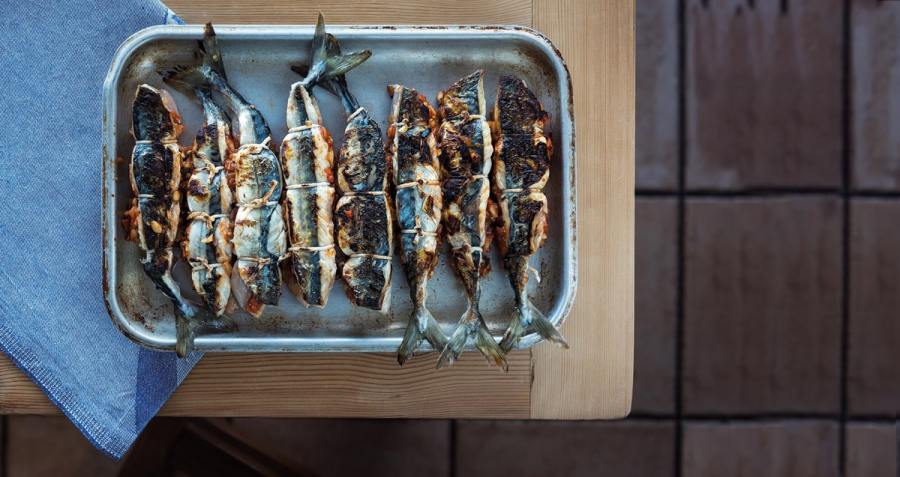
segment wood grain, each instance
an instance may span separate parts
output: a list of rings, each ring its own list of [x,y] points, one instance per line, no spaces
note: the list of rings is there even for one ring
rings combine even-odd
[[[434,355],[419,356],[400,369],[393,354],[209,354],[204,357],[161,411],[160,415],[175,416],[341,417],[476,418],[528,418],[530,413],[531,360],[529,351],[512,353],[508,356],[509,372],[505,374],[497,368],[488,368],[480,356],[468,353],[450,369],[434,370]],[[5,357],[0,357],[0,414],[50,414],[60,412],[39,389]]]
[[[634,260],[634,152],[635,108],[634,2],[626,0],[613,2],[593,2],[589,0],[534,0],[534,27],[548,35],[562,52],[568,64],[574,83],[577,146],[579,267],[579,292],[574,309],[562,329],[571,346],[571,350],[562,350],[543,343],[534,349],[534,382],[532,392],[532,418],[613,418],[626,416],[630,410],[633,368]]]
[[[495,1],[465,0],[445,1],[438,3],[425,0],[406,0],[401,2],[386,0],[371,0],[360,2],[341,0],[309,1],[213,0],[168,0],[166,4],[188,23],[202,23],[209,21],[222,23],[259,24],[315,24],[317,12],[322,12],[329,24],[351,23],[356,24],[512,24],[531,25],[532,4],[530,0],[503,0]]]
[[[564,330],[573,347],[564,352],[543,344],[533,351],[511,353],[509,374],[487,367],[480,355],[468,353],[452,369],[432,370],[434,356],[424,356],[399,369],[391,354],[209,354],[199,363],[160,413],[172,416],[243,416],[467,418],[613,418],[627,415],[630,403],[633,344],[634,166],[634,5],[632,0],[612,0],[596,5],[589,0],[536,0],[505,0],[491,3],[474,0],[447,0],[438,4],[417,0],[398,3],[378,0],[361,3],[330,0],[320,2],[277,0],[272,2],[220,0],[169,0],[168,5],[187,22],[278,23],[313,23],[316,12],[322,11],[330,23],[411,24],[435,23],[532,25],[532,14],[537,20],[534,26],[550,35],[562,50],[573,73],[578,131],[580,239],[580,296]],[[59,412],[42,392],[10,362],[0,356],[0,413],[47,414]]]

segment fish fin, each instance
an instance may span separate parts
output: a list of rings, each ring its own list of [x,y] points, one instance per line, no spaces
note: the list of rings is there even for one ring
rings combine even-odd
[[[470,337],[474,338],[476,347],[489,362],[498,366],[507,371],[508,367],[504,354],[495,341],[480,314],[470,308],[462,317],[459,324],[443,349],[437,364],[437,368],[452,364],[459,357]]]
[[[533,319],[531,326],[541,337],[563,348],[568,349],[569,347],[568,343],[556,327],[529,301],[528,305],[531,310]]]
[[[325,68],[321,76],[327,79],[342,75],[366,61],[372,54],[371,50],[364,50],[337,56],[330,56],[325,61]]]
[[[419,344],[423,339],[428,341],[435,350],[443,349],[447,343],[447,338],[443,333],[440,326],[431,314],[423,305],[414,310],[409,322],[402,342],[398,350],[398,363],[402,365],[412,357]]]
[[[222,55],[218,46],[217,39],[212,23],[205,23],[203,40],[201,42],[201,47],[204,53],[203,58],[203,63],[219,74],[223,80],[227,80],[223,62]]]
[[[176,330],[176,353],[178,357],[183,358],[190,353],[193,348],[194,340],[198,330],[204,329],[208,329],[225,332],[232,332],[237,330],[237,324],[232,318],[226,315],[217,316],[204,310],[198,311],[192,316],[183,312],[177,305],[175,308]]]
[[[328,54],[327,52],[328,44],[325,28],[324,17],[320,11],[318,15],[311,47],[313,64],[325,60]]]
[[[331,81],[325,81],[320,83],[316,83],[315,86],[321,87],[331,94],[335,96],[340,96],[340,92],[336,89]],[[309,72],[309,66],[305,65],[294,65],[289,68],[296,73],[305,78]]]
[[[505,353],[516,346],[523,335],[530,331],[535,331],[543,338],[564,348],[568,348],[568,344],[562,335],[555,327],[530,301],[526,300],[524,306],[517,310],[516,314],[509,326],[500,343],[500,347]]]
[[[207,89],[211,87],[211,83],[197,66],[193,65],[176,65],[169,68],[158,70],[158,73],[162,78],[164,82],[176,87],[189,95],[197,88]]]
[[[176,353],[179,358],[184,358],[192,351],[195,335],[195,329],[190,320],[176,305],[175,309],[176,331]]]

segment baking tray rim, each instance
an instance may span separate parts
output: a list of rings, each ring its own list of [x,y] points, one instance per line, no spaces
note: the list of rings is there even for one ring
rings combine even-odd
[[[578,280],[576,157],[574,100],[570,72],[559,50],[543,33],[528,27],[512,25],[333,25],[328,30],[337,36],[346,34],[403,37],[433,36],[437,38],[450,36],[493,37],[499,34],[528,42],[544,54],[560,79],[560,140],[554,143],[562,150],[563,170],[569,173],[563,184],[562,198],[563,230],[568,243],[562,243],[564,260],[570,272],[563,276],[564,291],[559,310],[548,317],[559,328],[571,312],[576,296]],[[203,25],[156,25],[139,30],[124,41],[116,51],[103,84],[102,99],[102,205],[101,209],[102,279],[105,306],[115,326],[130,340],[147,348],[166,351],[174,350],[174,339],[161,339],[136,329],[124,315],[118,301],[116,290],[116,238],[115,189],[116,109],[118,102],[118,83],[123,70],[134,53],[146,44],[159,39],[201,39]],[[201,336],[195,339],[195,349],[202,352],[231,351],[265,352],[393,352],[400,341],[401,337],[233,337],[222,339],[223,335]],[[216,24],[217,35],[227,39],[286,40],[311,35],[314,27],[306,25],[262,25]],[[544,340],[534,332],[521,339],[516,349],[527,349]],[[423,352],[430,350],[430,346],[424,342],[421,347]]]

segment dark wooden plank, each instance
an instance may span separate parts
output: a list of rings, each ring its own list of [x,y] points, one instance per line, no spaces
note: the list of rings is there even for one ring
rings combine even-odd
[[[842,66],[842,0],[688,0],[686,13],[687,31],[687,186],[696,189],[739,189],[757,187],[837,187],[841,184]]]
[[[827,197],[794,197],[777,199],[690,199],[686,206],[683,393],[685,413],[720,414],[743,414],[809,412],[836,413],[840,410],[841,260],[841,205],[839,199]]]
[[[900,2],[872,0],[852,0],[851,49],[852,53],[851,109],[852,129],[852,183],[855,189],[881,190],[900,190],[900,34]]]
[[[637,189],[673,190],[677,188],[678,172],[678,2],[670,0],[637,0],[636,16],[636,185]]]

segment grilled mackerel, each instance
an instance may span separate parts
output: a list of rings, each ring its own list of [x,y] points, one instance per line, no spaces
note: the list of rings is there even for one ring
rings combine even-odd
[[[232,243],[236,260],[231,277],[232,294],[241,307],[255,317],[260,317],[266,305],[276,305],[280,297],[282,280],[279,263],[286,251],[286,240],[280,199],[282,195],[282,175],[280,162],[268,146],[271,139],[269,127],[260,112],[228,84],[212,25],[207,23],[202,44],[203,62],[200,66],[175,68],[163,74],[166,81],[180,81],[196,87],[209,87],[221,93],[233,115],[238,116],[240,147],[235,155],[235,191],[237,206]]]
[[[491,335],[479,309],[481,291],[480,278],[489,271],[487,254],[489,246],[488,211],[490,188],[488,175],[491,169],[491,156],[493,152],[491,132],[485,116],[486,111],[483,84],[483,70],[479,70],[453,83],[447,90],[438,93],[438,106],[442,121],[439,132],[440,163],[443,177],[443,220],[445,235],[450,245],[454,270],[464,286],[468,305],[455,331],[442,351],[438,366],[451,363],[458,357],[469,339],[473,339],[476,347],[490,361],[506,370],[507,364],[502,352]]]
[[[400,233],[400,248],[414,309],[407,325],[406,332],[398,351],[398,361],[401,365],[413,355],[419,343],[425,338],[435,350],[443,349],[447,341],[437,322],[425,306],[427,294],[426,283],[433,273],[438,261],[437,246],[443,204],[438,157],[435,134],[436,126],[436,114],[426,98],[414,89],[399,85],[392,85],[387,88],[393,99],[388,134],[391,160],[396,188],[396,210]]]
[[[135,144],[130,165],[130,176],[133,195],[133,206],[125,215],[129,235],[136,238],[143,255],[141,261],[145,272],[158,289],[174,302],[178,335],[177,351],[180,356],[186,355],[192,345],[192,334],[184,332],[188,329],[185,322],[197,316],[195,308],[184,299],[171,273],[174,262],[174,245],[180,218],[180,193],[182,153],[177,143],[177,137],[182,130],[181,118],[169,93],[146,84],[138,86],[133,104],[133,121],[132,130],[135,140]]]
[[[527,294],[529,259],[545,243],[547,227],[547,200],[542,190],[548,180],[552,143],[544,132],[549,117],[536,97],[523,80],[510,76],[504,76],[500,79],[493,119],[497,137],[494,172],[494,185],[502,216],[502,224],[497,233],[498,244],[515,294],[515,314],[499,346],[505,351],[513,349],[525,333],[535,331],[543,337],[564,347],[568,346],[562,336],[549,321],[530,301]]]
[[[192,173],[187,184],[188,223],[183,253],[191,266],[191,276],[194,289],[203,299],[206,305],[215,315],[220,316],[224,313],[231,297],[230,276],[232,272],[232,243],[233,225],[231,218],[234,199],[227,172],[234,167],[226,167],[227,162],[230,166],[234,147],[230,131],[230,120],[226,114],[214,101],[210,89],[198,87],[194,92],[199,100],[205,115],[205,123],[197,133],[190,157]]]
[[[342,261],[341,272],[349,301],[357,306],[386,312],[389,306],[389,292],[391,279],[393,240],[391,211],[387,191],[389,176],[381,130],[378,125],[350,92],[343,74],[337,74],[328,80],[328,89],[339,96],[348,118],[342,147],[337,160],[336,175],[337,190],[340,195],[334,211],[337,241]],[[340,46],[333,36],[328,35],[329,56],[340,54]]]
[[[367,51],[341,56],[335,41],[329,42],[325,32],[324,19],[320,13],[311,48],[312,66],[305,71],[303,80],[292,85],[287,107],[287,125],[289,130],[282,143],[281,158],[286,190],[284,205],[287,219],[290,261],[294,280],[289,282],[296,296],[308,306],[325,307],[337,270],[334,240],[333,212],[335,192],[334,183],[332,137],[323,126],[317,100],[312,94],[313,87],[362,63],[372,54]],[[329,43],[333,46],[329,52]]]

